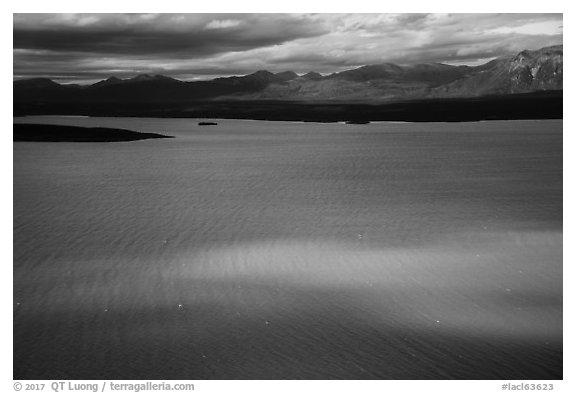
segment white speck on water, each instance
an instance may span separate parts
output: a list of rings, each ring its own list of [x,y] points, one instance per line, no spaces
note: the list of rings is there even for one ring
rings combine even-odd
[[[108,312],[108,309],[106,308],[105,307],[104,312]]]
[[[265,324],[268,325],[271,323],[269,321],[265,321]]]
[[[511,289],[510,288],[506,288],[505,291],[507,292],[511,292]]]
[[[436,320],[436,323],[440,323],[440,321],[438,320]]]

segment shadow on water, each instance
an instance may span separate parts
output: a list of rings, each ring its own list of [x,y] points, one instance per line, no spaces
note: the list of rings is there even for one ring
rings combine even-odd
[[[247,316],[231,308],[212,304],[199,304],[181,307],[145,307],[135,310],[94,310],[71,313],[64,312],[27,316],[24,311],[15,314],[14,335],[14,379],[562,379],[562,339],[543,342],[520,334],[515,337],[456,331],[435,326],[378,324],[368,321],[362,310],[335,311],[326,312],[321,303],[313,299],[330,299],[335,303],[347,303],[340,292],[315,290],[294,295],[287,301],[300,304],[289,312]],[[264,297],[271,289],[254,288]],[[314,300],[312,307],[304,305],[308,299]]]

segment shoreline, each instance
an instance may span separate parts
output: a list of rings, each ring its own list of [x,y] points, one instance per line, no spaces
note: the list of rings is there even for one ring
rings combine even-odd
[[[180,116],[170,117],[165,116],[159,117],[140,115],[127,116],[109,115],[101,115],[93,116],[89,115],[81,116],[76,116],[53,114],[48,115],[40,114],[32,114],[18,116],[14,114],[13,118],[33,118],[42,117],[65,118],[91,118],[95,119],[102,118],[126,118],[143,119],[147,118],[152,119],[186,119],[199,121],[206,120],[213,120],[217,121],[226,120],[251,121],[258,122],[277,122],[296,123],[337,124],[351,126],[363,126],[373,124],[401,124],[424,123],[464,123],[500,121],[528,121],[563,120],[563,117],[549,117],[527,118],[498,118],[482,119],[460,120],[375,120],[364,123],[347,123],[346,121],[328,120],[291,120],[271,119],[257,118],[259,119],[228,117],[212,117],[208,118],[202,117],[184,117]],[[13,123],[16,124],[29,124],[27,123]],[[170,136],[163,136],[166,138],[170,138]]]

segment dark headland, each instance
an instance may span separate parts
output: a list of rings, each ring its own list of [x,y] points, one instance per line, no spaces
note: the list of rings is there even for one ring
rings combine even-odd
[[[172,138],[172,137],[154,133],[142,133],[122,129],[106,128],[99,127],[93,128],[71,126],[40,124],[13,124],[13,141],[18,142],[119,142],[161,138]]]

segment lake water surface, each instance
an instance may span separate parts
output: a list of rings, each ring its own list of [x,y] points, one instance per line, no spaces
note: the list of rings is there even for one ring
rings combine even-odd
[[[218,126],[200,127],[194,119],[31,117],[13,119],[17,122],[104,126],[171,135],[177,138],[115,143],[14,143],[14,379],[562,379],[562,120],[498,121],[467,123],[378,123],[359,125],[220,120]]]

